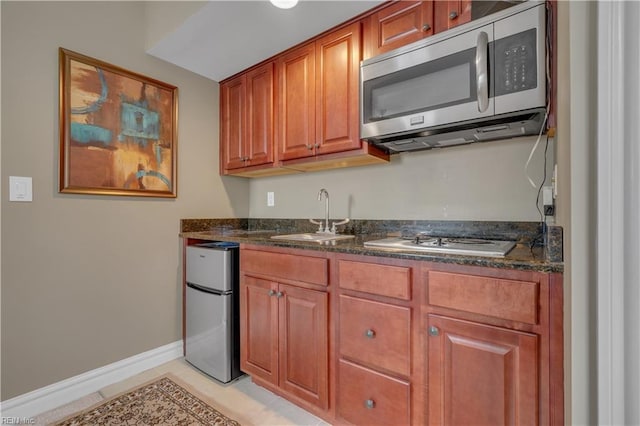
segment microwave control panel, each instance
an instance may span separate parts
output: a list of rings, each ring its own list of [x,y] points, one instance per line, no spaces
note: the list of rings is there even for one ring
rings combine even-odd
[[[504,38],[494,41],[495,67],[495,96],[503,95],[533,89],[537,87],[537,61],[536,38],[536,29],[532,29]]]

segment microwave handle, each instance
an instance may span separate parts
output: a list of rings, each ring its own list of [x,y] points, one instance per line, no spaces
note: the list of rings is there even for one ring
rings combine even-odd
[[[482,31],[478,34],[477,40],[476,59],[476,79],[477,95],[478,111],[483,112],[487,110],[489,104],[488,87],[487,57],[488,53],[488,36],[486,32]]]

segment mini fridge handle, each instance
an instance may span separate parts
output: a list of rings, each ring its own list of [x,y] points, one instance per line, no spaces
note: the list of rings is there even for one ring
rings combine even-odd
[[[197,285],[198,284],[188,283],[187,281],[186,286],[196,290],[204,292],[209,294],[222,296],[225,295],[231,294],[231,291],[221,291],[201,286]]]

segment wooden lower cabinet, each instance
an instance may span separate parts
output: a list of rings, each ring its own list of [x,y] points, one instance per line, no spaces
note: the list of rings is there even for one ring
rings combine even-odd
[[[564,421],[562,274],[402,260],[371,256],[326,253],[319,251],[244,245],[241,251],[241,368],[257,382],[335,425],[562,425]]]
[[[328,408],[328,296],[326,292],[316,291],[280,284],[279,291],[283,294],[279,308],[279,355],[280,387],[286,391],[323,409]]]
[[[328,297],[326,292],[306,289],[245,275],[241,283],[241,369],[248,374],[272,384],[292,395],[322,409],[328,409]]]
[[[339,362],[338,374],[339,378],[338,393],[338,413],[340,417],[356,425],[410,425],[410,383],[342,359]]]
[[[339,322],[337,329],[337,417],[339,422],[357,425],[399,425],[420,424],[419,420],[413,418],[413,412],[422,404],[420,368],[412,361],[412,356],[419,347],[419,336],[415,334],[419,321],[417,305],[418,301],[413,299],[413,278],[416,265],[410,262],[385,260],[372,257],[341,256],[337,261],[337,279],[338,289],[337,306]]]
[[[427,351],[428,425],[528,425],[539,424],[539,337],[533,334],[513,331],[466,321],[461,321],[429,314],[427,321]]]
[[[240,302],[241,324],[241,369],[248,374],[261,378],[276,385],[278,384],[278,336],[279,320],[278,313],[279,301],[273,295],[273,289],[279,285],[275,282],[244,276],[240,286],[241,296]]]
[[[393,305],[349,296],[341,295],[339,303],[339,313],[341,321],[339,331],[340,351],[341,355],[366,365],[370,365],[397,374],[408,377],[411,373],[411,310],[407,307]]]

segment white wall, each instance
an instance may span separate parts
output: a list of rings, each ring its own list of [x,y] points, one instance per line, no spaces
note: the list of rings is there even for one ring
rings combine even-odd
[[[565,326],[571,349],[565,353],[571,364],[570,398],[571,424],[580,425],[595,424],[597,416],[596,389],[596,311],[595,306],[596,188],[595,145],[597,126],[597,79],[596,60],[597,32],[592,30],[596,27],[597,2],[578,1],[569,3],[569,50],[570,69],[564,80],[569,86],[570,112],[569,116],[570,138],[564,141],[570,144],[570,163],[564,165],[569,169],[570,189],[570,206],[569,227],[565,239],[569,246],[565,252],[566,270],[565,299],[570,308],[565,311]]]
[[[638,81],[640,70],[640,31],[637,24],[640,20],[640,4],[636,2],[607,2],[598,4],[598,139],[597,143],[598,219],[597,307],[598,365],[598,424],[640,424],[640,312],[638,308],[640,304],[640,198],[640,149],[638,145],[640,130],[640,85]]]

